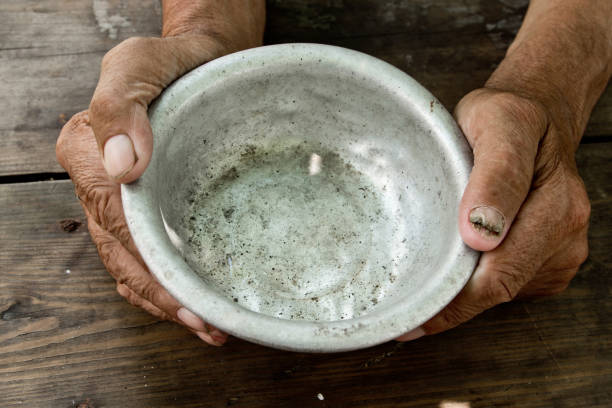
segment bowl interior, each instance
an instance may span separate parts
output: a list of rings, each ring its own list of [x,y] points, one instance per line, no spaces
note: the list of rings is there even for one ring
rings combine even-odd
[[[410,78],[389,65],[362,54],[334,47],[311,45],[286,45],[259,48],[225,57],[197,69],[167,89],[149,113],[155,136],[154,157],[142,180],[127,189],[126,213],[137,243],[153,249],[155,239],[168,241],[190,267],[191,284],[204,287],[218,298],[228,302],[225,311],[247,310],[269,318],[321,323],[359,320],[369,316],[379,322],[385,314],[394,328],[386,338],[423,322],[449,301],[466,282],[478,257],[461,243],[457,225],[457,209],[470,167],[469,150],[458,128],[437,100]],[[150,194],[147,210],[159,211],[167,238],[143,237],[130,214],[130,195],[137,202],[139,188]],[[241,330],[231,325],[203,315],[230,332]],[[181,298],[180,288],[161,276],[171,292]],[[156,251],[144,251],[148,264]],[[397,318],[402,309],[407,321]],[[257,340],[256,333],[245,336]]]
[[[155,147],[165,155],[158,164],[160,179],[158,196],[167,229],[172,231],[173,241],[190,265],[207,284],[250,310],[286,319],[329,320],[349,319],[407,297],[413,297],[431,280],[436,278],[452,251],[456,233],[458,185],[448,183],[454,171],[445,159],[444,144],[434,136],[423,119],[403,95],[394,94],[375,78],[341,69],[323,60],[305,59],[284,63],[261,64],[198,92],[176,110],[171,119],[172,132]]]

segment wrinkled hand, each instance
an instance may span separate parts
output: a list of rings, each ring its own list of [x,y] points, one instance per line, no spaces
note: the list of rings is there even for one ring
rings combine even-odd
[[[87,217],[89,230],[104,264],[117,283],[117,292],[132,304],[142,308],[158,318],[171,320],[184,325],[209,344],[220,346],[226,341],[227,335],[202,321],[198,316],[183,307],[158,283],[148,270],[133,242],[125,221],[120,194],[120,183],[129,183],[142,175],[152,155],[153,139],[147,113],[148,106],[172,81],[193,68],[225,54],[261,44],[263,34],[264,6],[261,0],[230,0],[222,2],[199,1],[187,4],[176,4],[171,0],[164,0],[164,38],[131,38],[121,43],[107,53],[103,59],[100,78],[88,111],[77,113],[62,129],[56,148],[57,160],[69,173]]]
[[[142,308],[161,320],[171,320],[184,325],[193,331],[203,340],[212,345],[222,345],[228,336],[206,323],[183,307],[155,280],[146,267],[133,242],[124,218],[120,194],[120,185],[114,181],[106,174],[97,148],[88,113],[84,111],[74,115],[63,128],[57,143],[57,156],[60,163],[69,173],[76,187],[76,193],[86,214],[89,231],[106,268],[117,282],[117,292],[132,304]]]
[[[551,295],[565,289],[588,254],[587,232],[590,206],[583,183],[577,172],[574,155],[587,124],[590,114],[612,75],[612,30],[609,23],[612,11],[607,0],[553,2],[546,0],[531,0],[521,27],[502,60],[483,88],[466,95],[456,108],[455,116],[474,152],[474,166],[459,208],[459,229],[465,244],[483,252],[478,265],[467,285],[447,307],[425,324],[399,338],[406,340],[452,328],[491,307],[519,296]]]
[[[443,310],[420,328],[404,335],[398,340],[410,340],[425,334],[434,334],[451,328],[472,318],[492,306],[512,300],[517,296],[551,295],[563,291],[575,275],[588,253],[587,234],[590,206],[583,183],[577,172],[574,158],[576,131],[557,119],[542,105],[512,93],[481,89],[468,94],[458,105],[455,113],[457,120],[474,152],[474,166],[459,208],[459,229],[465,243],[476,250],[484,251],[475,272],[462,292]]]

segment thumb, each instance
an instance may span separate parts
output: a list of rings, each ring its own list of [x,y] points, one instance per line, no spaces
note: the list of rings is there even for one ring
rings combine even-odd
[[[473,149],[474,157],[474,166],[460,204],[459,213],[459,229],[464,242],[475,250],[489,251],[495,248],[503,241],[530,189],[534,172],[534,165],[540,140],[546,131],[547,123],[538,106],[530,100],[508,93],[482,89],[467,95],[458,105],[455,113],[459,124]]]
[[[156,98],[167,85],[184,73],[223,54],[221,45],[208,37],[196,35],[160,38],[131,38],[119,44],[106,54],[102,62],[100,78],[89,108],[90,122],[95,135],[105,169],[109,176],[118,182],[127,183],[135,180],[142,175],[150,160],[153,148],[153,137],[147,114],[148,105]]]

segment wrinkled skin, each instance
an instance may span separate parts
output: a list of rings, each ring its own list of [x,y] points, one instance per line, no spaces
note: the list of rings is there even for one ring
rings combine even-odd
[[[57,144],[56,151],[59,162],[68,171],[75,186],[75,190],[85,213],[90,234],[97,247],[100,257],[106,268],[117,283],[117,292],[134,306],[140,307],[161,320],[171,320],[184,325],[210,345],[221,345],[226,341],[227,335],[203,322],[182,321],[177,315],[181,305],[162,287],[150,273],[135,247],[124,218],[120,193],[120,186],[106,174],[99,154],[87,111],[74,115],[62,130]]]
[[[460,212],[468,212],[467,203],[473,201],[473,196],[489,195],[492,200],[500,198],[506,203],[515,200],[520,208],[501,244],[492,250],[483,253],[476,270],[465,288],[444,310],[423,326],[425,333],[432,334],[451,328],[500,303],[509,301],[518,296],[534,296],[551,295],[564,291],[588,255],[587,234],[590,206],[583,182],[578,174],[574,158],[573,136],[565,133],[572,130],[561,128],[542,106],[514,94],[485,89],[469,93],[457,106],[455,116],[474,151],[475,164],[468,188],[461,203]],[[460,227],[464,241],[472,246],[477,244],[465,215]]]
[[[75,114],[62,130],[57,143],[56,152],[59,163],[68,171],[87,217],[89,230],[104,264],[117,283],[117,292],[132,304],[142,308],[158,318],[172,320],[185,326],[208,344],[218,346],[226,341],[228,335],[207,324],[194,314],[181,306],[151,275],[134,245],[124,218],[120,195],[120,183],[135,181],[144,171],[152,155],[153,141],[147,114],[148,104],[158,96],[167,85],[191,69],[226,54],[262,44],[265,18],[264,0],[201,0],[193,2],[184,2],[180,0],[163,0],[164,18],[161,38],[129,38],[110,50],[103,59],[100,78],[88,111]],[[105,170],[105,146],[110,138],[119,134],[128,135],[133,153],[127,156],[133,163],[119,175],[109,176]]]

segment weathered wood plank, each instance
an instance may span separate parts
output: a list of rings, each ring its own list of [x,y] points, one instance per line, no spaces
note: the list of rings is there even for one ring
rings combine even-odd
[[[159,35],[161,20],[161,8],[158,0],[149,0],[136,2],[113,0],[72,0],[68,1],[46,0],[8,0],[0,3],[0,66],[0,96],[4,110],[0,121],[0,175],[7,175],[63,171],[55,159],[54,144],[63,123],[67,118],[87,107],[97,81],[100,62],[104,53],[120,41],[131,36],[144,36]]]
[[[76,112],[86,108],[96,83],[100,61],[104,53],[122,39],[137,35],[158,35],[161,11],[158,0],[136,2],[125,0],[10,0],[0,2],[0,87],[4,115],[0,116],[0,175],[24,174],[62,171],[54,157],[54,143],[63,121]],[[459,2],[452,0],[391,0],[383,2],[375,0],[269,0],[268,5],[268,26],[266,38],[268,43],[301,41],[335,44],[363,51],[381,58],[408,72],[430,89],[450,110],[470,90],[482,85],[500,59],[520,24],[528,0],[466,0]],[[587,130],[587,136],[612,135],[612,91],[610,87],[598,104]]]
[[[389,343],[363,351],[330,355],[312,355],[277,351],[233,339],[223,348],[209,348],[179,326],[158,321],[125,303],[115,292],[113,282],[101,266],[84,224],[71,233],[63,230],[59,220],[72,219],[83,222],[83,215],[69,181],[0,185],[0,407],[26,406],[30,407],[73,406],[89,398],[96,407],[223,407],[227,406],[248,407],[440,407],[443,401],[469,402],[471,408],[496,406],[592,408],[609,406],[612,387],[612,322],[608,313],[612,305],[612,256],[609,251],[612,240],[612,167],[612,143],[583,144],[577,156],[593,205],[590,258],[565,294],[549,298],[505,304],[452,331],[405,344]],[[322,402],[316,397],[319,392],[326,398]]]

